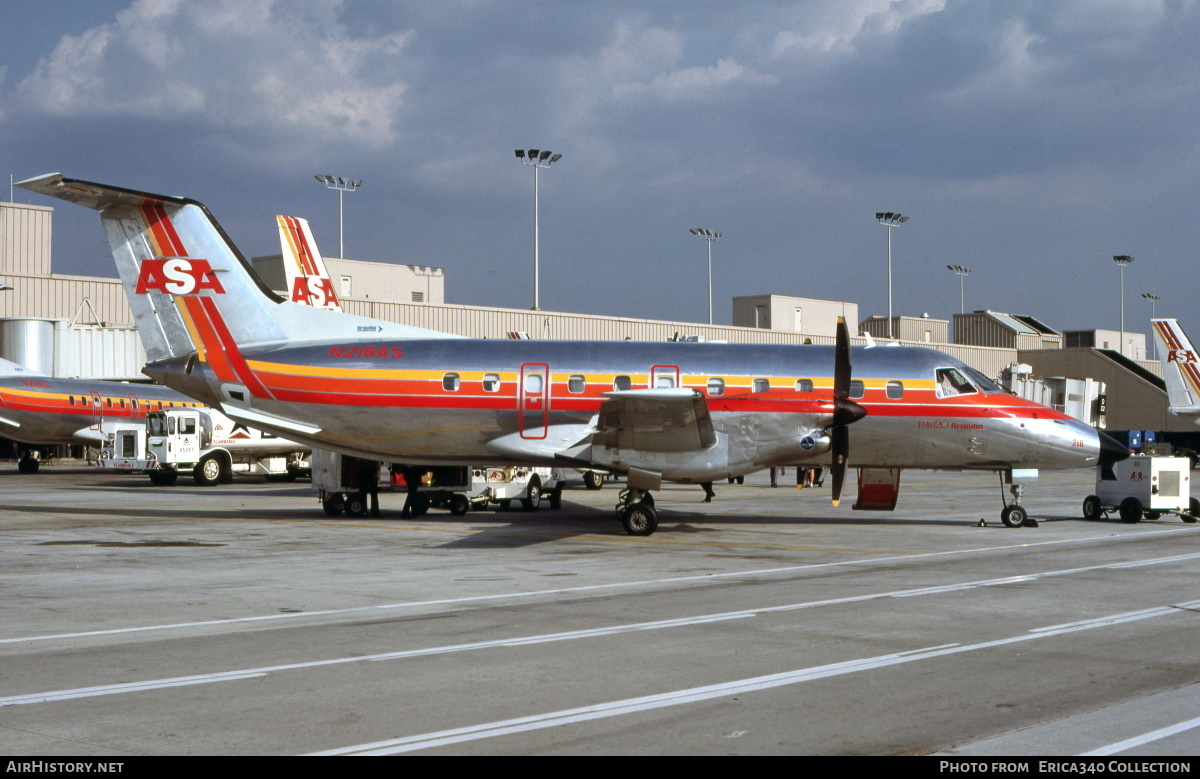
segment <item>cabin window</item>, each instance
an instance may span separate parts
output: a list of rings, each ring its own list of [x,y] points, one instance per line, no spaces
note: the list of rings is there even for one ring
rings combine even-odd
[[[443,376],[442,383],[443,389],[446,391],[458,391],[460,387],[461,382],[459,374],[455,373],[447,373]]]
[[[132,398],[130,402],[133,409],[138,409],[139,407],[138,399],[134,398]]]
[[[707,386],[707,391],[710,396],[719,396],[724,394],[725,388],[725,382],[722,378],[714,377],[708,379]]]
[[[543,375],[539,373],[527,373],[525,377],[524,388],[527,396],[540,396],[543,390]]]
[[[854,380],[850,382],[848,394],[849,398],[854,399],[865,397],[865,384],[860,380]]]
[[[936,371],[937,396],[943,398],[976,393],[976,389],[957,368],[941,368]]]
[[[75,399],[73,395],[68,397],[70,398],[69,399],[70,405],[74,406],[75,404]]]
[[[674,388],[675,384],[674,376],[670,375],[661,375],[661,374],[656,377],[656,388]]]
[[[489,373],[484,375],[482,382],[483,389],[487,392],[498,392],[501,384],[499,375],[495,373]]]
[[[890,399],[899,399],[903,397],[904,391],[902,382],[898,381],[888,381],[886,385],[886,396]]]
[[[770,388],[769,380],[764,378],[757,378],[753,380],[752,392],[756,393],[767,392]]]
[[[584,376],[576,374],[577,375],[571,375],[568,380],[568,389],[569,393],[580,394],[586,391],[586,380]]]
[[[120,398],[119,403],[120,408],[124,409],[126,406],[125,400]]]
[[[107,407],[112,409],[112,398],[111,397],[105,399]]]
[[[631,389],[631,380],[629,376],[625,375],[621,375],[614,377],[613,385],[615,390],[620,391],[625,391]]]
[[[796,391],[810,393],[814,391],[814,385],[812,380],[808,379],[798,379],[795,384]]]

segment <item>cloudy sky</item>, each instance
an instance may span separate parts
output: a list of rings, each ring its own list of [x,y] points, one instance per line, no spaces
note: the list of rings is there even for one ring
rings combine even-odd
[[[447,302],[526,308],[532,306],[533,174],[515,159],[515,148],[552,149],[564,158],[541,175],[541,308],[698,322],[707,320],[706,246],[688,228],[722,231],[714,250],[715,320],[729,323],[731,296],[773,293],[858,302],[862,317],[887,311],[887,231],[875,222],[876,211],[900,211],[912,219],[893,233],[894,313],[949,318],[959,307],[959,279],[946,265],[967,265],[966,306],[1033,315],[1058,329],[1119,328],[1120,276],[1113,255],[1135,256],[1125,273],[1126,329],[1147,329],[1150,307],[1141,292],[1159,294],[1158,312],[1200,329],[1196,314],[1200,185],[1200,5],[1196,0],[767,0],[724,1],[452,0],[43,0],[0,4],[0,158],[16,181],[48,172],[203,201],[248,256],[278,252],[274,213],[307,217],[326,256],[338,254],[337,196],[313,179],[317,173],[364,180],[362,189],[345,197],[345,254],[353,258],[445,267]],[[55,215],[55,272],[115,276],[95,213],[62,204]],[[18,189],[16,201],[54,204]]]

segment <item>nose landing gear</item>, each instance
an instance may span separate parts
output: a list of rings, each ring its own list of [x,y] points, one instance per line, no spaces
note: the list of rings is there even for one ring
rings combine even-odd
[[[1013,497],[1012,503],[1007,503],[1001,513],[1001,521],[1006,527],[1017,528],[1025,526],[1038,527],[1037,521],[1029,517],[1027,510],[1020,503],[1025,486],[1035,484],[1037,479],[1037,471],[1025,469],[1021,470],[1014,469],[1010,471],[1001,473],[1002,484],[1006,479],[1010,486],[1009,489]]]

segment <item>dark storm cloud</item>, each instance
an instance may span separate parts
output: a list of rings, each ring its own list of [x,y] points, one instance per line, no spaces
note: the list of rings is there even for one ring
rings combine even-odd
[[[875,210],[904,210],[914,217],[897,236],[897,308],[947,317],[957,307],[957,281],[943,266],[971,264],[967,305],[1031,313],[1059,327],[1114,326],[1108,281],[1112,254],[1135,254],[1126,282],[1162,292],[1195,284],[1194,229],[1186,208],[1196,195],[1197,3],[1099,0],[972,2],[960,0],[809,0],[805,2],[398,2],[379,0],[99,0],[73,16],[70,3],[47,0],[39,12],[6,8],[0,71],[0,118],[10,170],[19,177],[52,171],[204,199],[248,254],[275,252],[274,213],[305,215],[326,248],[336,242],[336,198],[311,180],[316,172],[365,179],[363,189],[346,199],[347,253],[354,257],[446,266],[450,301],[528,307],[533,176],[513,158],[513,148],[552,148],[565,158],[542,178],[543,306],[590,312],[698,320],[704,313],[703,247],[686,229],[704,225],[726,233],[715,249],[717,285],[725,295],[773,292],[855,300],[865,316],[883,309],[882,231],[871,218]],[[109,271],[95,233],[72,239],[76,223],[59,210],[55,263],[59,270]]]

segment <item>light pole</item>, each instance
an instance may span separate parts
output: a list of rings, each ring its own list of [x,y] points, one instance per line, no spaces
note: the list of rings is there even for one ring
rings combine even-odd
[[[339,258],[345,258],[344,249],[343,216],[343,196],[345,192],[352,192],[362,185],[362,180],[353,181],[344,178],[325,175],[315,175],[315,179],[325,184],[327,188],[337,190],[339,194]]]
[[[965,307],[964,284],[965,277],[972,271],[960,265],[946,265],[948,269],[954,272],[959,276],[960,284],[960,314],[965,314]]]
[[[1124,294],[1123,275],[1125,267],[1135,259],[1131,256],[1127,255],[1119,255],[1113,257],[1114,263],[1115,261],[1120,269],[1120,325],[1121,329],[1119,349],[1120,354],[1124,357]]]
[[[892,229],[907,221],[909,217],[894,212],[877,212],[875,216],[879,224],[888,228],[888,338],[893,338],[892,318]]]
[[[1151,302],[1152,310],[1152,321],[1156,316],[1156,304],[1160,297],[1152,293],[1142,293],[1141,297]],[[1152,337],[1151,341],[1152,353],[1151,360],[1157,360],[1156,347],[1157,338]]]
[[[701,228],[694,228],[689,231],[707,242],[708,248],[708,323],[713,325],[712,284],[712,243],[720,239],[722,233],[716,232]]]
[[[554,163],[561,159],[563,155],[546,150],[530,149],[528,151],[517,149],[514,154],[521,163],[534,169],[534,191],[535,209],[534,232],[534,304],[532,310],[539,310],[540,306],[539,287],[539,243],[538,170],[542,168],[548,168]]]

